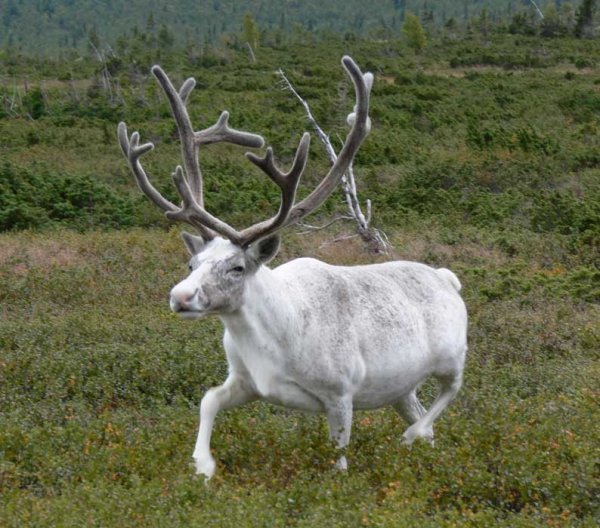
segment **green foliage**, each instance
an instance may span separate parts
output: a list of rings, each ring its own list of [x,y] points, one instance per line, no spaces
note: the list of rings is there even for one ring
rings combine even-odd
[[[574,31],[575,37],[581,38],[592,37],[594,32],[593,24],[594,22],[594,13],[596,6],[596,0],[582,0],[581,4],[577,10],[576,15],[576,21]]]
[[[554,0],[537,0],[536,4],[545,12],[545,19],[541,20],[531,2],[508,0],[439,0],[425,4],[420,0],[387,0],[371,5],[360,0],[283,2],[276,0],[248,0],[242,5],[235,0],[174,0],[167,5],[141,0],[104,0],[100,2],[92,0],[49,0],[31,3],[7,0],[0,22],[0,46],[12,54],[22,52],[49,55],[68,54],[74,49],[95,56],[100,49],[119,47],[119,43],[132,37],[137,40],[141,37],[148,43],[167,37],[163,42],[179,46],[230,43],[235,41],[247,13],[251,15],[261,29],[261,38],[276,44],[325,37],[333,32],[352,38],[370,36],[389,38],[400,31],[406,12],[418,13],[429,33],[443,32],[450,36],[475,29],[485,40],[493,31],[505,31],[507,27],[518,34],[543,34],[548,37],[574,31],[575,25],[574,5],[579,4],[578,14],[587,2],[558,2]]]
[[[600,94],[593,91],[578,89],[574,89],[566,92],[559,100],[559,106],[576,120],[581,122],[594,120],[600,111]]]
[[[172,47],[175,41],[175,38],[173,34],[168,28],[165,24],[162,24],[160,29],[158,33],[157,40],[158,46],[163,50],[167,50]]]
[[[135,205],[131,200],[118,195],[112,188],[89,177],[53,174],[44,169],[30,170],[5,162],[0,168],[0,229],[5,230],[60,226],[85,229],[101,226],[117,228],[130,227],[135,223]]]
[[[196,43],[180,50],[176,34],[172,49],[160,49],[158,33],[170,12],[144,13],[144,20],[105,62],[70,54],[53,60],[0,53],[7,81],[0,88],[0,229],[0,278],[0,525],[5,526],[458,526],[595,526],[598,515],[597,447],[600,274],[600,181],[598,75],[599,40],[514,35],[478,25],[469,35],[456,26],[431,40],[418,56],[400,39],[368,40],[298,31],[294,45],[261,32],[261,54],[251,64],[247,50]],[[470,316],[469,351],[464,390],[436,425],[436,449],[421,444],[405,451],[398,441],[405,426],[390,409],[356,414],[347,475],[335,473],[324,420],[258,403],[219,414],[213,444],[220,471],[208,487],[194,478],[189,464],[197,427],[197,407],[202,394],[227,376],[218,319],[191,323],[170,316],[164,293],[185,274],[187,258],[176,229],[166,232],[164,216],[135,188],[114,134],[121,118],[156,148],[142,160],[154,185],[171,200],[177,201],[170,175],[180,158],[178,139],[169,108],[147,68],[159,60],[178,85],[191,74],[199,81],[188,108],[196,128],[210,127],[224,108],[231,112],[231,126],[263,134],[284,170],[290,166],[301,131],[309,129],[301,108],[271,73],[282,67],[335,143],[346,133],[345,118],[354,103],[351,87],[338,65],[341,54],[350,53],[362,67],[376,73],[371,104],[373,127],[355,162],[360,198],[373,200],[373,222],[390,236],[397,257],[452,268],[460,277]],[[277,211],[278,189],[232,145],[213,145],[200,152],[209,211],[240,227]],[[301,236],[288,229],[278,262],[309,254],[339,265],[372,261],[353,240],[330,243],[336,234],[347,235],[350,225]],[[299,195],[309,193],[330,165],[315,138]],[[344,206],[335,196],[310,221],[328,220]],[[420,393],[430,403],[435,387],[426,383]],[[224,16],[234,18],[227,2],[218,2]],[[412,2],[392,2],[398,13]],[[494,20],[491,2],[480,2]]]
[[[544,13],[544,18],[540,25],[540,35],[544,37],[552,38],[560,36],[565,36],[568,32],[568,28],[561,18],[559,13],[555,6],[549,6]]]
[[[227,375],[218,320],[189,323],[169,314],[163,294],[185,271],[186,255],[177,233],[146,230],[77,234],[2,234],[3,255],[0,264],[0,302],[11,307],[0,315],[1,378],[0,389],[0,438],[3,506],[0,521],[5,526],[70,526],[119,524],[125,526],[263,526],[267,525],[326,526],[445,526],[458,525],[529,526],[567,522],[571,526],[593,526],[597,480],[594,469],[598,396],[592,381],[598,374],[597,353],[600,342],[593,303],[598,301],[600,275],[592,268],[536,268],[552,238],[505,236],[504,241],[479,238],[481,233],[459,228],[450,235],[433,224],[405,228],[394,242],[417,259],[426,255],[409,249],[409,241],[434,245],[437,260],[453,250],[452,265],[462,278],[471,317],[470,348],[464,389],[437,426],[436,449],[420,443],[405,451],[399,443],[404,425],[391,410],[356,413],[347,475],[332,470],[333,449],[327,442],[324,418],[286,411],[261,403],[220,413],[212,440],[220,471],[208,487],[193,477],[189,463],[197,426],[197,403],[204,392]],[[523,251],[502,264],[492,248],[505,248],[523,246]],[[286,247],[304,244],[316,248],[317,240],[288,235]],[[434,388],[426,384],[421,395],[429,402]]]
[[[536,25],[534,12],[518,12],[514,14],[507,30],[512,34],[519,35],[531,36],[536,34]]]
[[[425,31],[417,16],[410,12],[406,12],[403,25],[402,30],[409,46],[418,52],[422,51],[427,45],[427,39]]]
[[[33,119],[38,119],[44,115],[45,111],[45,99],[43,93],[39,87],[33,87],[24,95],[23,100],[23,105],[27,112],[29,116]]]
[[[244,16],[243,25],[243,41],[248,43],[255,51],[258,47],[260,34],[256,23],[250,13],[246,13]]]

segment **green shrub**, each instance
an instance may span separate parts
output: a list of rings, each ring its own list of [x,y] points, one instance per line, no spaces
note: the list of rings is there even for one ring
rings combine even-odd
[[[46,103],[44,94],[39,86],[35,86],[27,91],[22,100],[23,106],[26,111],[32,119],[36,120],[46,114]]]
[[[88,176],[80,176],[51,173],[43,169],[38,172],[13,165],[6,161],[0,168],[0,230],[6,230],[36,228],[57,225],[74,227],[79,229],[95,227],[114,228],[130,227],[136,223],[136,205],[131,199],[117,195],[114,190]]]
[[[590,89],[584,89],[578,88],[560,97],[558,101],[558,106],[568,115],[580,122],[590,121],[600,113],[600,94]]]
[[[599,41],[489,34],[485,40],[471,31],[470,37],[440,40],[433,37],[418,58],[398,40],[329,39],[326,45],[263,46],[252,64],[246,50],[200,48],[187,53],[160,51],[161,61],[177,86],[189,74],[199,79],[188,108],[195,127],[209,126],[224,108],[231,111],[231,126],[263,133],[284,170],[289,167],[301,131],[311,129],[294,97],[279,89],[274,71],[283,67],[336,145],[346,131],[344,119],[354,103],[351,86],[337,65],[343,52],[376,74],[371,110],[373,128],[355,160],[360,199],[373,201],[373,221],[394,243],[393,257],[452,268],[460,278],[470,318],[465,385],[449,410],[436,423],[436,448],[416,444],[409,452],[399,444],[404,425],[392,409],[355,413],[348,474],[334,473],[325,420],[258,403],[220,413],[212,440],[220,470],[208,487],[194,477],[189,462],[198,423],[198,402],[204,392],[227,376],[219,320],[181,321],[169,312],[166,293],[186,272],[187,256],[176,229],[93,230],[106,227],[166,225],[161,213],[133,186],[115,138],[116,121],[123,118],[157,148],[143,160],[156,188],[174,203],[179,199],[169,176],[181,155],[169,106],[147,70],[159,51],[137,39],[112,63],[113,100],[95,82],[99,61],[70,54],[60,61],[1,55],[10,88],[0,88],[0,229],[37,229],[0,236],[0,526],[89,526],[283,526],[480,527],[597,526],[597,444],[600,275],[597,78],[587,70],[564,74],[564,64],[597,64]],[[276,212],[279,189],[243,158],[241,148],[223,145],[202,148],[201,157],[208,209],[238,227]],[[309,254],[338,265],[372,261],[348,235],[353,225],[337,223],[332,228],[301,236],[288,229],[278,262]],[[314,187],[329,165],[315,137],[299,195]],[[29,91],[30,120],[14,86],[26,78],[44,89]],[[318,213],[328,218],[346,205],[336,193]],[[434,385],[425,383],[420,391],[426,407],[432,401]]]
[[[533,206],[531,210],[531,222],[533,229],[539,232],[555,231],[564,234],[579,234],[588,231],[596,233],[600,236],[600,196],[592,195],[588,200],[583,200],[568,192],[553,191],[536,195],[533,200]]]

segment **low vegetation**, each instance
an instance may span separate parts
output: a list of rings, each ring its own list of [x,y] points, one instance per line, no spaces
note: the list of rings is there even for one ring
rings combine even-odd
[[[212,437],[220,469],[209,487],[194,477],[190,463],[197,424],[198,402],[207,388],[226,377],[219,321],[185,322],[169,313],[165,294],[186,271],[186,255],[177,232],[134,189],[114,133],[121,118],[157,145],[146,161],[160,191],[175,199],[169,176],[179,156],[172,121],[147,68],[155,56],[103,64],[88,60],[3,63],[9,73],[0,86],[0,364],[0,526],[426,526],[596,526],[598,520],[600,281],[599,41],[503,34],[456,39],[436,38],[418,55],[402,42],[333,38],[326,43],[260,48],[255,64],[242,48],[211,49],[203,54],[165,53],[160,62],[178,80],[193,74],[200,84],[192,96],[192,117],[198,125],[212,123],[221,109],[230,109],[232,126],[262,133],[286,162],[307,124],[293,96],[279,89],[275,69],[283,68],[333,138],[343,133],[343,121],[352,103],[338,60],[346,52],[377,76],[372,97],[373,131],[355,161],[361,196],[372,200],[376,226],[386,232],[395,250],[389,257],[416,260],[453,269],[461,279],[470,316],[470,347],[463,390],[436,427],[436,448],[416,443],[410,451],[399,444],[404,425],[392,410],[356,413],[347,475],[335,471],[324,418],[296,413],[259,403],[220,414]],[[235,225],[247,224],[277,203],[277,191],[232,147],[217,146],[202,156],[209,208]],[[351,235],[353,226],[337,223],[331,229],[304,234],[289,229],[278,262],[301,256],[315,256],[339,265],[375,261]],[[328,161],[314,140],[304,193]],[[330,220],[344,205],[333,198],[310,222]],[[423,385],[423,400],[430,402],[436,387]]]

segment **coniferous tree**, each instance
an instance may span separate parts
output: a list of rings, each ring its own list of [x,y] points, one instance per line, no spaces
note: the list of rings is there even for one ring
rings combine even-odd
[[[246,13],[244,17],[243,26],[243,40],[249,44],[252,49],[256,50],[258,46],[260,33],[258,29],[257,25],[254,19],[250,13]]]
[[[593,36],[593,18],[596,5],[596,0],[583,0],[576,13],[576,22],[574,32],[576,37],[581,38],[588,38]]]
[[[483,8],[477,22],[479,31],[484,40],[488,40],[491,30],[492,25],[487,9]]]
[[[95,25],[92,25],[90,29],[87,32],[88,47],[96,54],[100,46],[100,39]]]
[[[406,11],[402,30],[406,38],[408,45],[416,51],[419,52],[425,48],[427,44],[427,39],[425,31],[417,16],[410,12]]]
[[[401,23],[404,19],[406,8],[406,0],[394,0],[394,8],[398,11],[400,18]]]
[[[158,35],[158,44],[161,49],[166,50],[171,48],[175,42],[175,38],[166,25],[163,24],[160,29]]]
[[[544,13],[544,18],[541,23],[540,28],[540,34],[545,37],[555,37],[564,34],[564,26],[561,22],[557,8],[553,6],[549,6]]]
[[[146,24],[146,28],[150,31],[153,31],[155,28],[155,21],[154,16],[152,12],[149,13]]]

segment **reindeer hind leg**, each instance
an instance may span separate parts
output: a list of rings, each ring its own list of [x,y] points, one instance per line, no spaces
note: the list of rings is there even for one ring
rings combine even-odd
[[[433,423],[437,418],[446,408],[454,398],[462,385],[462,370],[450,375],[440,376],[436,376],[440,383],[440,392],[428,411],[406,429],[403,435],[402,444],[409,446],[418,438],[422,438],[427,440],[433,444]]]

